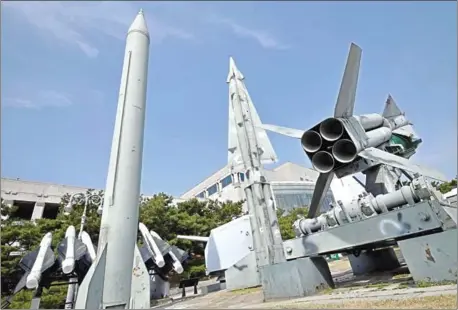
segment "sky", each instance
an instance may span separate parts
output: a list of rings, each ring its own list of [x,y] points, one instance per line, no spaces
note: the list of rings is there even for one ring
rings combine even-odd
[[[356,114],[381,113],[387,96],[391,94],[424,142],[413,159],[417,163],[437,168],[451,178],[457,174],[457,38],[456,2],[247,2],[113,2],[24,2],[2,1],[1,72],[1,176],[6,177],[104,189],[108,166],[127,29],[140,8],[144,10],[151,36],[142,181],[142,193],[149,194],[163,192],[179,196],[227,164],[228,88],[226,82],[230,55],[244,75],[247,88],[263,123],[306,129],[332,115],[350,43],[355,41],[363,50],[355,110]],[[288,161],[311,167],[297,140],[268,133],[281,163]]]

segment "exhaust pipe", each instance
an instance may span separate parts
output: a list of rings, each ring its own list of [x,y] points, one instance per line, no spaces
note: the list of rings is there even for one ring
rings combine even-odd
[[[345,139],[343,139],[338,141],[333,145],[332,150],[332,154],[336,160],[342,163],[348,163],[352,161],[357,157],[358,151],[356,146],[351,140]]]
[[[315,131],[311,130],[305,132],[304,133],[301,138],[301,143],[304,150],[311,153],[318,151],[321,148],[322,144],[322,139],[319,133]]]
[[[338,119],[334,118],[328,118],[321,123],[320,126],[319,130],[322,137],[326,140],[332,142],[337,140],[342,136],[344,132],[344,128],[342,124]]]
[[[316,170],[320,173],[327,173],[333,170],[335,163],[333,156],[328,152],[324,151],[318,151],[312,158],[312,164],[315,169]]]
[[[356,144],[352,141],[348,139],[343,139],[336,142],[335,143],[332,148],[332,154],[336,160],[342,163],[348,163],[353,161],[356,157],[359,152],[363,149],[360,144]],[[387,141],[391,138],[392,132],[389,128],[383,127],[366,132],[366,143],[365,148],[373,147],[377,147],[381,145]]]

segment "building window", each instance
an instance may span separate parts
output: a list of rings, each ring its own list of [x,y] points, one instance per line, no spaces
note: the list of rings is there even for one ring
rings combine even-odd
[[[245,177],[244,173],[239,173],[239,178],[241,182],[244,182]]]
[[[273,185],[273,192],[275,197],[276,207],[277,209],[281,209],[287,212],[293,209],[303,207],[308,207],[310,204],[312,199],[314,188],[314,184],[305,184],[297,185],[283,184],[279,185]],[[334,199],[331,190],[328,190],[327,194],[326,194],[322,204],[319,212],[325,212],[329,210],[329,204],[334,203]]]
[[[232,183],[232,175],[229,175],[227,176],[223,179],[221,181],[221,188],[224,188]]]
[[[205,191],[204,191],[200,193],[195,197],[200,198],[205,198]]]
[[[217,185],[218,184],[215,184],[213,185],[207,189],[208,196],[210,196],[216,193],[217,193],[218,190]]]

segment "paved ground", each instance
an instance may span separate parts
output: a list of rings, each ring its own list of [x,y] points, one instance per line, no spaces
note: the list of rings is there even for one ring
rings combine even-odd
[[[406,266],[392,272],[367,276],[353,276],[347,258],[329,263],[331,268],[336,286],[335,290],[326,290],[314,296],[280,301],[264,302],[261,288],[256,288],[237,291],[229,291],[225,290],[205,295],[192,295],[192,288],[186,298],[181,300],[181,295],[175,297],[173,302],[154,307],[160,309],[202,309],[217,308],[222,309],[245,308],[312,308],[319,305],[328,307],[334,304],[337,308],[343,303],[351,301],[349,308],[354,308],[356,303],[360,301],[367,303],[363,306],[358,308],[366,308],[373,303],[390,300],[394,302],[391,309],[404,300],[413,299],[419,300],[421,305],[421,298],[432,298],[428,296],[455,296],[454,298],[448,297],[446,308],[456,299],[457,291],[457,284],[437,286],[422,285],[423,287],[414,284]],[[386,304],[377,308],[388,308]],[[402,305],[409,309],[409,305]],[[452,308],[456,309],[456,303]]]

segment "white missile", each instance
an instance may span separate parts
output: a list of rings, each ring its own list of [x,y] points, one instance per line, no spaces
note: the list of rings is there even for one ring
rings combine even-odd
[[[145,225],[144,224],[140,222],[139,225],[139,229],[143,237],[143,238],[151,252],[153,256],[153,258],[157,266],[161,268],[165,266],[165,261],[163,256],[152,236]]]
[[[172,259],[173,261],[173,269],[179,274],[183,273],[184,269],[181,263],[176,256],[172,251],[171,249],[168,253]]]
[[[52,233],[48,232],[42,239],[40,243],[40,248],[37,255],[36,259],[26,280],[26,287],[29,289],[33,289],[37,288],[40,281],[43,269],[43,265],[45,258],[46,254],[51,247],[52,239]]]
[[[176,274],[181,274],[184,270],[184,269],[181,263],[174,253],[173,252],[171,248],[170,251],[168,253],[170,256],[173,262],[173,269],[178,273]],[[150,230],[150,234],[154,237],[159,239],[162,240],[162,239],[154,230]]]
[[[64,274],[68,274],[72,272],[75,266],[75,239],[76,235],[75,228],[74,226],[69,226],[66,231],[65,237],[66,237],[67,242],[66,253],[64,261],[62,263],[62,270]]]
[[[92,263],[93,262],[94,262],[96,258],[96,253],[91,239],[89,235],[86,231],[83,231],[81,235],[81,241],[86,245],[87,249],[88,252],[86,254]]]
[[[149,291],[141,289],[140,285],[149,285],[148,275],[136,245],[138,229],[140,194],[146,102],[149,51],[150,38],[143,11],[139,11],[127,33],[125,50],[114,130],[104,200],[99,241],[96,261],[92,265],[80,287],[75,308],[83,309],[98,308],[121,308],[128,309],[149,307]]]

